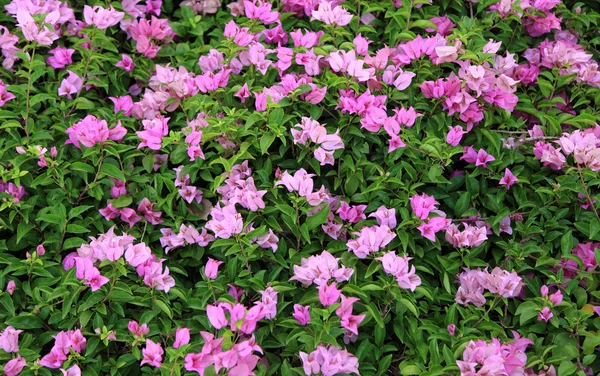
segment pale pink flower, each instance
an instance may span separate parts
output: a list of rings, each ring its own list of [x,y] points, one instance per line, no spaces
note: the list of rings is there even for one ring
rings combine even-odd
[[[70,100],[72,94],[77,94],[81,89],[83,85],[83,81],[78,75],[71,71],[67,71],[69,76],[63,79],[60,86],[58,90],[58,96],[67,96]],[[87,116],[92,116],[91,114]]]
[[[148,364],[154,367],[159,368],[161,367],[162,356],[164,352],[160,344],[158,343],[154,343],[151,339],[146,339],[146,347],[142,351],[143,358],[140,365]]]

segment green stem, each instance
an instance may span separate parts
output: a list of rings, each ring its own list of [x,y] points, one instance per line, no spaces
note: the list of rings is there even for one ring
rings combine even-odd
[[[25,113],[24,122],[25,131],[27,139],[27,144],[29,144],[30,139],[29,128],[29,124],[28,119],[29,121],[30,105],[30,95],[32,84],[31,80],[32,70],[32,66],[35,56],[35,47],[34,45],[29,63],[28,76],[27,88],[26,101],[26,109]]]

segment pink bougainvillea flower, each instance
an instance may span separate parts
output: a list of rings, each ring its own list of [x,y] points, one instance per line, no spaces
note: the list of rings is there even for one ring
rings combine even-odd
[[[122,59],[118,62],[116,64],[117,67],[119,67],[123,68],[126,72],[130,72],[134,70],[135,66],[135,65],[131,57],[127,56],[129,55],[122,54]]]
[[[223,264],[223,262],[214,260],[211,258],[209,258],[204,268],[204,273],[206,277],[212,279],[216,279],[218,275],[218,269],[221,264]]]
[[[10,295],[14,295],[13,294],[16,288],[16,285],[14,280],[10,280],[7,284],[6,290]]]
[[[164,352],[160,344],[156,343],[149,339],[146,339],[146,347],[142,351],[143,358],[140,365],[148,364],[154,367],[161,368],[162,356]]]
[[[508,190],[511,186],[518,181],[518,180],[508,168],[505,169],[505,174],[502,178],[499,183],[501,185],[505,185]]]
[[[328,25],[333,24],[337,26],[344,26],[349,24],[353,16],[345,9],[339,6],[335,6],[332,2],[324,1],[319,3],[317,9],[312,11],[312,16],[311,20],[318,20]]]
[[[67,370],[61,369],[63,376],[81,376],[81,370],[78,365],[74,365]]]
[[[68,65],[72,64],[72,56],[75,51],[74,49],[68,49],[64,47],[57,47],[47,52],[53,55],[53,56],[48,57],[46,61],[48,65],[54,69],[62,69]]]
[[[91,7],[87,5],[84,5],[83,12],[85,21],[87,25],[93,25],[100,29],[106,29],[119,23],[124,17],[124,13],[116,11],[112,6],[108,9],[98,6]]]
[[[177,328],[176,332],[175,341],[172,347],[176,349],[184,345],[186,345],[190,343],[190,329],[188,328]]]
[[[17,376],[23,369],[27,364],[24,358],[19,355],[17,357],[9,361],[4,365],[4,369],[3,370],[6,376]]]
[[[207,305],[206,309],[208,318],[211,324],[216,329],[220,329],[225,326],[229,323],[225,317],[225,313],[222,307],[218,306],[211,305]]]
[[[326,307],[336,303],[340,296],[341,290],[337,289],[335,281],[330,284],[323,284],[318,287],[319,297],[320,302]]]
[[[8,353],[15,352],[19,352],[18,341],[19,341],[18,337],[22,330],[17,330],[11,326],[7,326],[4,330],[0,335],[0,346],[4,351]]]
[[[59,85],[58,94],[60,96],[66,96],[70,99],[73,94],[77,94],[81,89],[83,85],[82,79],[78,75],[73,72],[69,70],[68,73],[68,77],[63,79],[60,86]],[[91,116],[93,115],[88,115]]]
[[[429,196],[424,193],[420,195],[414,195],[409,199],[411,207],[414,213],[419,219],[424,220],[428,218],[430,212],[436,209],[436,205],[440,205],[433,196]]]
[[[303,326],[307,325],[310,321],[311,320],[309,311],[310,307],[311,306],[302,306],[298,304],[294,304],[294,310],[293,317]]]
[[[547,322],[554,316],[549,307],[544,307],[539,313],[538,317],[538,321],[545,320],[543,321]]]
[[[460,142],[462,138],[463,135],[467,133],[461,126],[453,126],[455,127],[450,127],[449,126],[450,130],[446,138],[446,142],[450,145],[453,146],[457,146]]]

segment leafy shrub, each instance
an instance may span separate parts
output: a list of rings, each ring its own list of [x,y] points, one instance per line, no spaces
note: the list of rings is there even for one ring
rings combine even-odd
[[[262,375],[359,374],[368,375],[591,375],[600,372],[600,294],[598,287],[600,232],[598,205],[600,158],[600,72],[596,61],[600,42],[596,1],[524,0],[417,0],[326,2],[290,0],[221,4],[220,0],[94,2],[89,4],[28,0],[11,0],[0,17],[1,80],[0,85],[0,283],[1,357],[6,375],[130,375],[145,374]]]

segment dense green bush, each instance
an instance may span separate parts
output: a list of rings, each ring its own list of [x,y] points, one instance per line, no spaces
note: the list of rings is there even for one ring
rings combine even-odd
[[[598,15],[596,1],[563,3],[559,0],[387,0],[382,2],[289,0],[222,4],[219,0],[93,2],[88,4],[55,0],[5,0],[0,18],[0,265],[0,357],[6,375],[182,375],[326,375],[590,375],[600,373],[600,295],[598,280],[600,253],[599,179],[600,163],[600,89]]]

